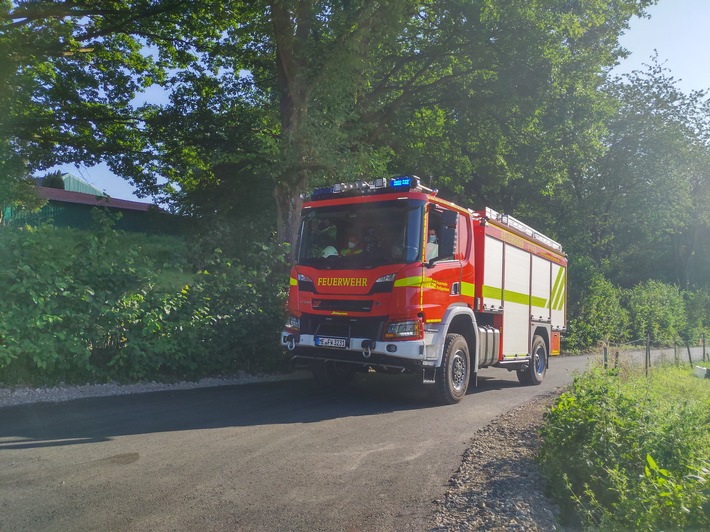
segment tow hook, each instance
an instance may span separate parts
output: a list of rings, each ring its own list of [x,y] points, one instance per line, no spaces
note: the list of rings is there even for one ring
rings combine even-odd
[[[371,356],[371,350],[375,347],[376,343],[375,341],[371,340],[363,340],[362,345],[361,343],[362,350],[362,354],[365,359],[369,359]]]
[[[297,341],[296,342],[296,337],[293,335],[288,335],[286,339],[286,346],[289,351],[293,351],[295,349]]]

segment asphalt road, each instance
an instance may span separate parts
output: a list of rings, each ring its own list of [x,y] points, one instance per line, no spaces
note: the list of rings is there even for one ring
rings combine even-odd
[[[482,370],[478,388],[457,405],[434,407],[413,376],[360,375],[348,390],[338,393],[320,390],[311,379],[293,381],[142,394],[0,408],[0,530],[394,530],[427,530],[434,499],[440,496],[476,431],[500,414],[569,383],[573,373],[584,369],[589,357],[555,357],[542,386],[521,387],[513,373],[495,369]]]

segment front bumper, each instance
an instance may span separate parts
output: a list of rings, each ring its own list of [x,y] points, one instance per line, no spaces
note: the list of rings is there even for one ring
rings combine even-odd
[[[281,344],[296,358],[323,360],[332,360],[369,365],[393,367],[400,367],[406,369],[413,369],[421,366],[425,359],[426,347],[424,340],[385,341],[376,341],[366,338],[353,337],[348,340],[346,348],[329,348],[317,346],[315,342],[315,335],[304,334],[300,335],[285,331],[281,334]]]

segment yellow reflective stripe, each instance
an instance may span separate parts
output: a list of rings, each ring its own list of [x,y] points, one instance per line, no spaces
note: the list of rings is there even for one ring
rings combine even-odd
[[[298,283],[296,278],[291,277],[290,280],[290,286],[296,286]]]
[[[465,297],[474,297],[475,291],[475,286],[473,283],[463,282],[461,284],[461,295]]]
[[[503,295],[504,302],[508,302],[527,305],[530,303],[530,296],[527,294],[520,293],[507,290],[504,290]]]
[[[484,298],[488,298],[500,300],[502,299],[502,289],[484,285],[482,290],[482,294]]]
[[[555,298],[553,306],[554,310],[561,310],[563,306],[564,302],[564,298],[563,296],[565,292],[566,280],[566,272],[564,269],[560,269],[565,273],[561,276],[561,280],[558,293]]]
[[[532,306],[544,308],[547,306],[547,299],[535,296],[531,297],[531,302]]]
[[[536,306],[537,307],[546,307],[547,301],[545,298],[534,296],[528,294],[507,290],[502,290],[498,288],[484,285],[482,292],[484,298],[487,298],[501,300],[512,303]]]
[[[550,300],[550,304],[553,309],[559,293],[561,283],[565,269],[563,268],[559,268],[558,272],[552,291]]]
[[[394,287],[405,287],[420,286],[422,283],[422,276],[415,276],[399,279],[394,281]]]

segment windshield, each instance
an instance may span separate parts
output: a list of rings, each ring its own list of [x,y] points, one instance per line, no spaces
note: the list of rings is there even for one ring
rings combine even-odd
[[[409,263],[421,260],[421,251],[424,202],[417,200],[394,200],[322,207],[304,210],[299,251],[299,264],[318,267],[343,269],[352,268],[364,268],[397,263]]]

